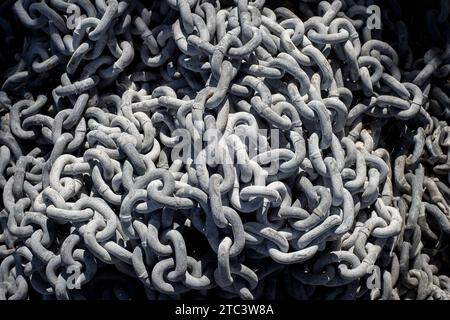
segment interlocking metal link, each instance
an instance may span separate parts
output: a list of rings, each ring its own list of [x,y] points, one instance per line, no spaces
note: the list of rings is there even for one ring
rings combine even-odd
[[[270,299],[450,299],[448,236],[450,232],[450,83],[450,43],[449,6],[447,0],[424,13],[432,47],[417,53],[396,1],[381,8],[381,16],[372,15],[373,1],[333,0],[327,1],[305,0],[288,2],[287,7],[263,0],[156,0],[152,2],[133,0],[15,0],[0,4],[0,281],[0,299],[133,299],[145,295],[149,299],[211,298]],[[380,19],[381,27],[373,29],[374,19]]]

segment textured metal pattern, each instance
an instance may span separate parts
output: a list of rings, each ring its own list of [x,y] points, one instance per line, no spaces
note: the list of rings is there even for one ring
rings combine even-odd
[[[0,15],[1,63],[9,63],[0,78],[0,186],[2,201],[0,208],[0,299],[66,299],[135,298],[145,294],[148,299],[209,298],[274,299],[288,297],[299,299],[450,299],[449,257],[450,209],[450,145],[449,106],[450,42],[448,1],[439,1],[440,10],[427,11],[429,31],[437,45],[418,57],[409,46],[407,25],[395,16],[395,1],[388,12],[381,6],[382,29],[397,31],[397,43],[383,42],[382,32],[369,26],[378,18],[370,13],[371,1],[293,1],[272,10],[264,0],[159,0],[149,7],[144,0],[57,0],[39,1],[19,0],[0,3],[0,12],[12,5],[12,16]],[[16,35],[11,20],[27,31]]]

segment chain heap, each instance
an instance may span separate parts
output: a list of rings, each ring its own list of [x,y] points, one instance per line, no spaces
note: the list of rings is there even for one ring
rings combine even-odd
[[[448,2],[440,1],[441,9],[429,12],[429,27],[438,45],[417,58],[410,46],[406,24],[382,7],[383,27],[399,37],[393,46],[380,40],[383,32],[369,27],[374,18],[367,9],[372,1],[292,1],[292,10],[279,6],[272,10],[264,0],[158,0],[151,6],[144,1],[130,0],[16,0],[0,4],[0,63],[10,63],[0,76],[0,191],[0,299],[29,299],[135,298],[144,294],[151,299],[217,297],[251,299],[292,297],[298,299],[450,299],[449,239],[450,229],[450,107],[450,54]],[[22,33],[14,31],[13,19]]]

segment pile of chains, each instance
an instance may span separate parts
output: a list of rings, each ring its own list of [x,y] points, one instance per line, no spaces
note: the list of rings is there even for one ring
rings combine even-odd
[[[418,56],[395,0],[390,8],[374,5],[373,1],[298,1],[230,0],[156,0],[152,2],[133,0],[17,0],[0,3],[0,192],[0,299],[203,299],[207,298],[274,299],[450,299],[450,124],[450,38],[448,1],[437,1],[437,7],[427,12],[427,24],[434,46]],[[393,41],[381,41],[388,32]]]

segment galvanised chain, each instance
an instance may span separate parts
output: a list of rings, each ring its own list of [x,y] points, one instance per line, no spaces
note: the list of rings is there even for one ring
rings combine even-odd
[[[40,1],[18,0],[0,4],[0,40],[11,47],[0,51],[0,63],[9,63],[1,81],[0,188],[3,196],[0,217],[0,299],[26,299],[37,295],[43,299],[133,298],[144,292],[149,299],[212,297],[252,299],[291,297],[298,299],[450,299],[448,236],[450,232],[450,144],[449,107],[450,42],[448,1],[440,1],[441,10],[427,11],[429,29],[437,46],[418,59],[408,43],[408,30],[395,3],[379,17],[371,15],[372,1],[302,1],[297,5],[301,16],[282,6],[272,10],[261,0],[158,0],[149,6],[142,0],[52,0]],[[382,32],[369,24],[381,18],[383,27],[399,35],[395,47],[381,40]],[[19,40],[9,20],[13,16],[26,31]]]

